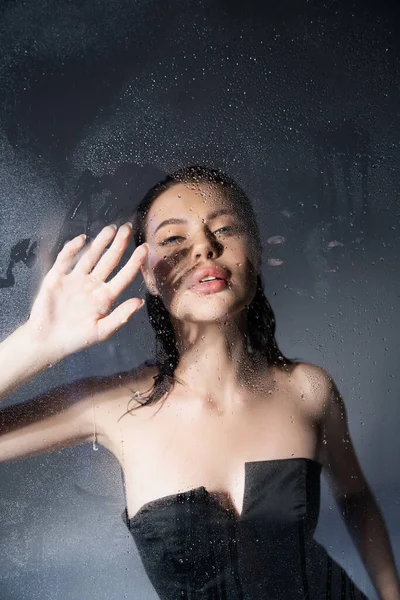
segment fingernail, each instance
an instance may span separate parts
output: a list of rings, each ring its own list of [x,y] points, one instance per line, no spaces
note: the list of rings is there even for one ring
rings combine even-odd
[[[114,228],[116,231],[117,229],[118,228],[116,224],[111,224],[110,227]]]
[[[133,227],[132,223],[129,221],[124,224],[127,225],[132,229]]]

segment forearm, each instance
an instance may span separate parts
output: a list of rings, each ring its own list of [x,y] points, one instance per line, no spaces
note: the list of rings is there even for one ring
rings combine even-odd
[[[54,358],[46,345],[33,335],[25,322],[0,344],[0,400],[2,400],[11,394],[36,375],[47,368],[48,365],[53,362]]]
[[[381,600],[400,600],[400,581],[396,569],[393,554],[389,537],[382,513],[370,489],[355,497],[339,501],[347,528],[351,534],[360,556],[366,568],[372,582]]]

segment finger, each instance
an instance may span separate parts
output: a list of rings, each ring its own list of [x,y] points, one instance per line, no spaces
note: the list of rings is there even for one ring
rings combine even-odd
[[[48,273],[59,274],[65,274],[70,268],[74,258],[84,245],[86,238],[86,234],[82,234],[74,238],[66,243],[63,248],[58,254],[53,266]]]
[[[103,228],[90,245],[86,251],[76,264],[74,270],[84,273],[90,273],[95,264],[97,263],[103,251],[115,236],[117,229],[117,225],[110,225],[104,228]]]
[[[129,224],[124,224],[119,230],[111,246],[104,254],[94,268],[91,274],[98,280],[105,281],[119,263],[123,254],[125,251],[129,243],[132,231],[132,226]]]
[[[110,294],[115,300],[128,286],[134,280],[146,258],[147,254],[147,244],[142,244],[137,247],[131,257],[121,270],[106,284],[109,286]]]
[[[106,340],[116,331],[122,327],[131,317],[135,313],[144,305],[144,301],[137,298],[133,298],[126,301],[117,307],[108,315],[98,321],[98,331],[100,340]]]

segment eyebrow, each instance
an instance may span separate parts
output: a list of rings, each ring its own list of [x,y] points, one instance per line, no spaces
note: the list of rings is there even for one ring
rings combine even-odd
[[[155,230],[154,235],[162,227],[169,224],[178,224],[187,223],[187,220],[182,218],[169,218],[160,223]],[[235,214],[231,211],[226,209],[220,209],[207,214],[207,220],[211,220],[216,218],[222,215],[231,215]]]

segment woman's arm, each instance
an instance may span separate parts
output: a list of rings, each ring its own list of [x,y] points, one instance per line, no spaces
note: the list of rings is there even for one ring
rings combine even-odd
[[[347,528],[352,538],[374,586],[381,600],[400,600],[400,581],[395,566],[394,557],[384,518],[358,462],[348,428],[347,414],[344,402],[334,382],[328,376],[326,395],[326,408],[321,425],[323,436],[326,440],[324,462],[333,492]]]
[[[306,373],[309,384],[309,395],[318,413],[321,436],[321,458],[333,493],[346,525],[373,584],[381,600],[400,600],[400,580],[396,571],[393,553],[383,516],[363,473],[356,455],[349,431],[345,404],[332,378],[322,368],[307,365]]]
[[[55,364],[67,356],[90,346],[106,340],[128,320],[143,304],[136,298],[127,300],[111,311],[111,307],[120,294],[135,278],[146,255],[147,249],[137,249],[122,269],[109,282],[105,281],[117,266],[129,243],[132,227],[127,225],[116,232],[116,227],[105,227],[77,261],[78,253],[83,249],[84,237],[80,236],[68,242],[58,255],[56,261],[45,277],[31,311],[29,320],[0,344],[0,400],[8,396],[41,371],[49,364]],[[51,391],[29,402],[0,410],[0,461],[31,456],[38,453],[87,441],[91,434],[96,401],[103,397],[108,378],[93,378],[74,382]],[[111,247],[104,252],[107,246],[113,240]]]
[[[32,333],[29,327],[26,323],[17,329],[7,338],[0,345],[0,401],[9,396],[15,391],[38,374],[46,369],[49,365],[53,365],[56,361],[54,352],[42,341],[38,340]]]
[[[64,448],[88,441],[93,430],[93,415],[92,396],[95,392],[93,379],[87,379],[54,389],[28,402],[3,408],[0,412],[0,462],[16,459],[27,458],[45,452]],[[0,344],[0,399],[5,398],[47,367],[53,357],[53,353],[37,340],[28,327],[23,325],[15,331],[4,341]]]
[[[94,425],[94,412],[104,394],[101,393],[101,387],[95,378],[87,378],[70,383],[51,390],[26,402],[6,407],[0,410],[0,462],[27,458],[44,453],[62,449],[88,442],[93,439]]]

